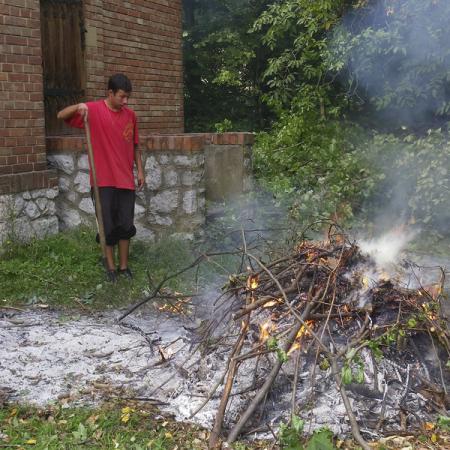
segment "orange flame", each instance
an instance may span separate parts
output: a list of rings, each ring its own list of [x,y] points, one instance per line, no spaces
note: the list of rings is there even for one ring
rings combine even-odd
[[[247,288],[250,290],[255,290],[258,286],[259,285],[258,280],[258,275],[251,275],[248,277],[247,284]]]
[[[287,353],[288,356],[292,353],[298,349],[302,348],[301,347],[300,343],[296,342],[295,342]]]
[[[276,330],[276,326],[269,320],[260,325],[260,334],[259,338],[260,342],[264,343],[270,336],[271,332],[275,331]]]
[[[307,320],[304,325],[303,324],[296,336],[296,340],[288,352],[287,355],[289,355],[296,350],[301,348],[301,345],[299,341],[301,340],[303,336],[305,336],[309,334],[309,328],[310,328],[314,325],[314,321],[310,320]]]
[[[309,333],[308,327],[309,328],[310,328],[314,325],[314,321],[310,320],[305,321],[305,325],[302,325],[302,326],[297,334],[296,339],[301,339],[304,335],[308,335]]]
[[[281,302],[277,299],[273,300],[272,300],[268,302],[263,305],[263,308],[269,308],[273,306],[275,306]]]

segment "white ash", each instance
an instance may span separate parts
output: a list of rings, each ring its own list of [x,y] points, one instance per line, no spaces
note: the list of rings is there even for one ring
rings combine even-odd
[[[118,325],[119,311],[80,317],[68,317],[54,311],[34,310],[23,312],[4,310],[0,314],[0,361],[0,386],[15,391],[10,400],[41,405],[63,400],[66,404],[79,404],[94,403],[108,396],[149,398],[161,401],[161,410],[174,414],[178,420],[187,420],[204,401],[225,371],[230,351],[238,333],[240,324],[218,327],[215,334],[209,335],[208,346],[192,329],[200,330],[207,322],[194,322],[187,316],[162,313],[149,306],[124,320],[131,328]],[[364,351],[365,385],[348,387],[353,408],[362,427],[374,429],[373,419],[383,415],[384,425],[397,430],[398,408],[399,401],[411,414],[410,420],[416,422],[413,412],[424,410],[425,399],[405,388],[413,373],[426,374],[420,364],[411,367],[390,361],[388,354],[378,365],[378,381],[373,378],[373,361]],[[299,377],[295,402],[300,415],[305,419],[307,431],[312,431],[326,425],[339,436],[350,435],[350,427],[343,403],[330,370],[319,370],[315,360],[315,350],[301,354]],[[276,356],[268,355],[257,359],[248,359],[241,364],[233,388],[225,420],[228,427],[234,424],[268,374]],[[297,350],[283,367],[263,406],[262,421],[251,421],[250,428],[257,428],[263,423],[270,423],[275,427],[282,420],[287,421],[291,412],[292,383]],[[223,389],[223,383],[206,405],[192,420],[201,425],[210,428],[213,424]],[[250,333],[241,353],[246,353],[257,345],[257,335]],[[215,342],[224,329],[229,337]],[[161,352],[168,360],[162,364]]]

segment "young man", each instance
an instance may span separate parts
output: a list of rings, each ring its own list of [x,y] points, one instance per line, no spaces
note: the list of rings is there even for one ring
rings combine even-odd
[[[138,147],[138,133],[136,115],[127,105],[132,89],[131,81],[124,74],[115,74],[108,80],[108,89],[106,98],[101,100],[73,105],[67,107],[58,113],[57,117],[66,121],[69,126],[80,128],[84,128],[84,121],[87,116],[90,129],[97,179],[97,184],[99,188],[105,232],[106,245],[107,279],[112,282],[116,282],[118,273],[132,279],[132,274],[128,266],[128,262],[130,238],[136,234],[136,229],[134,225],[135,185],[133,170],[133,163],[137,167],[137,189],[142,190],[144,183],[144,173],[141,157],[141,153]],[[119,266],[116,272],[114,256],[114,248],[118,244],[119,260]]]

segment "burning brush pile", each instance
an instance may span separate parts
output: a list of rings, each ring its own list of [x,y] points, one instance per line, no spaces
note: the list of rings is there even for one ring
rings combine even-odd
[[[210,449],[223,437],[230,443],[242,435],[254,432],[273,432],[281,421],[287,422],[295,415],[304,419],[306,432],[326,426],[339,435],[352,434],[363,448],[367,448],[366,440],[376,439],[384,435],[422,429],[426,422],[435,422],[439,415],[447,416],[450,405],[448,392],[449,380],[450,341],[446,321],[441,315],[441,302],[447,301],[443,294],[444,271],[438,284],[431,287],[422,286],[418,268],[403,264],[396,273],[385,273],[367,253],[341,235],[330,236],[326,242],[303,242],[289,255],[267,262],[244,247],[242,254],[247,270],[231,277],[221,296],[216,301],[221,313],[198,328],[191,330],[192,364],[188,364],[190,383],[197,386],[205,379],[198,374],[208,367],[212,373],[208,376],[203,399],[192,398],[191,419],[208,404],[216,402],[214,423],[210,438]],[[403,282],[405,272],[410,276],[408,283]]]

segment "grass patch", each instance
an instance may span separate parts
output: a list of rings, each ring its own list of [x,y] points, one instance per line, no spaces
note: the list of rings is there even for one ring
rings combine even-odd
[[[17,406],[11,405],[0,410],[0,447],[43,450],[68,450],[82,448],[96,449],[142,450],[147,449],[160,450],[179,449],[194,450],[207,449],[208,432],[195,425],[177,422],[170,418],[162,416],[157,409],[144,404],[128,403],[110,403],[97,408],[63,408],[59,406],[40,408]],[[238,443],[233,448],[243,450],[269,448],[257,443],[249,445]]]
[[[150,278],[153,284],[157,284],[166,276],[186,267],[196,256],[191,243],[169,239],[154,244],[132,239],[130,254],[130,266],[134,275],[133,282],[121,277],[115,285],[105,281],[104,269],[100,261],[100,250],[94,239],[96,231],[84,227],[39,240],[34,240],[25,244],[10,242],[3,246],[0,261],[0,306],[19,306],[37,304],[47,304],[52,306],[67,307],[87,306],[99,308],[123,306],[143,297],[151,288]],[[168,282],[167,286],[172,289],[186,292],[194,288],[195,271],[191,270]],[[218,268],[211,268],[201,270],[200,276],[206,278],[217,273]]]

